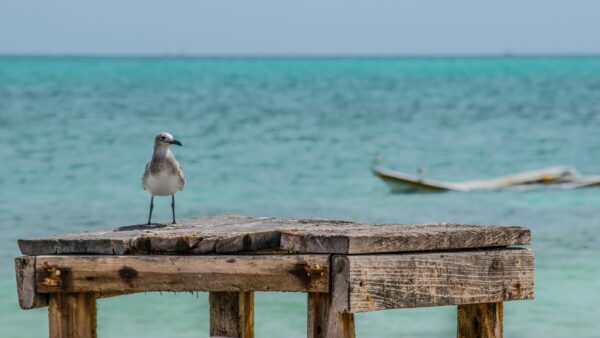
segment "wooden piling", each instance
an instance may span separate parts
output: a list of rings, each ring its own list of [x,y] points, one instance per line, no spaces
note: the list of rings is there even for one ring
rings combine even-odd
[[[470,304],[458,306],[458,327],[457,338],[502,338],[503,334],[503,328],[502,324],[503,318],[503,302],[497,302],[495,303]]]
[[[210,337],[216,337],[239,338],[254,338],[254,292],[209,292],[210,314]]]
[[[343,313],[335,312],[331,305],[330,295],[326,293],[308,293],[308,329],[307,327],[308,338],[355,338],[354,318],[352,313]]]
[[[49,338],[96,338],[96,296],[92,293],[56,293],[50,295],[48,308],[49,326]]]

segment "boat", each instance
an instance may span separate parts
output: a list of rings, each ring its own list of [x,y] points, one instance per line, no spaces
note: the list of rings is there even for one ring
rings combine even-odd
[[[554,187],[564,189],[570,189],[596,186],[600,186],[600,176],[582,176],[573,166],[555,166],[532,171],[522,172],[504,176],[481,180],[458,182],[445,182],[412,175],[403,172],[387,169],[375,164],[372,168],[373,174],[378,177],[390,187],[393,192],[435,192],[454,191],[465,192],[481,190],[490,190],[514,187]]]

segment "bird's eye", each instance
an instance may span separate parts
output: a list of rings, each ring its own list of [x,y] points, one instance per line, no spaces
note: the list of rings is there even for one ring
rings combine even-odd
[[[161,136],[160,138],[161,140],[165,140],[165,136]]]

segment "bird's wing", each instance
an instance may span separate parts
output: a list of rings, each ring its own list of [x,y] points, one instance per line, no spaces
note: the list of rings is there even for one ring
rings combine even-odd
[[[142,186],[144,190],[147,190],[146,183],[147,180],[150,174],[150,163],[149,161],[146,165],[144,172],[144,174],[141,181]]]
[[[182,168],[180,164],[177,161],[177,165],[178,169],[177,172],[181,185],[181,189],[179,190],[182,190],[186,182],[184,173]]]
[[[178,190],[182,190],[185,184],[186,183],[184,174],[181,166],[173,154],[169,152],[167,155],[166,159],[172,171],[171,172],[172,174],[177,175],[180,185],[180,189]]]

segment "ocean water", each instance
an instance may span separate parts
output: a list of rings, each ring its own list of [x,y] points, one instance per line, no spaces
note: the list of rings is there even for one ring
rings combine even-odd
[[[530,226],[536,258],[535,301],[505,303],[505,331],[507,337],[600,337],[600,189],[560,190],[545,189],[431,194],[393,194],[368,171],[375,153],[382,151],[386,167],[415,173],[418,167],[425,167],[428,177],[452,181],[482,178],[558,164],[572,165],[585,174],[600,174],[600,58],[274,59],[114,58],[0,58],[0,338],[42,337],[47,334],[46,309],[21,311],[17,305],[12,258],[19,255],[16,239],[145,222],[149,200],[139,181],[150,154],[154,135],[162,130],[172,132],[185,146],[174,150],[189,180],[184,191],[177,194],[178,217],[227,213],[288,217],[314,216],[376,222],[454,222]],[[148,294],[98,300],[98,331],[100,337],[208,337],[207,294]],[[442,307],[365,313],[356,315],[358,337],[450,337],[455,335],[455,307]],[[305,337],[306,297],[298,293],[256,293],[256,337]],[[155,219],[170,218],[169,198],[155,200]]]

